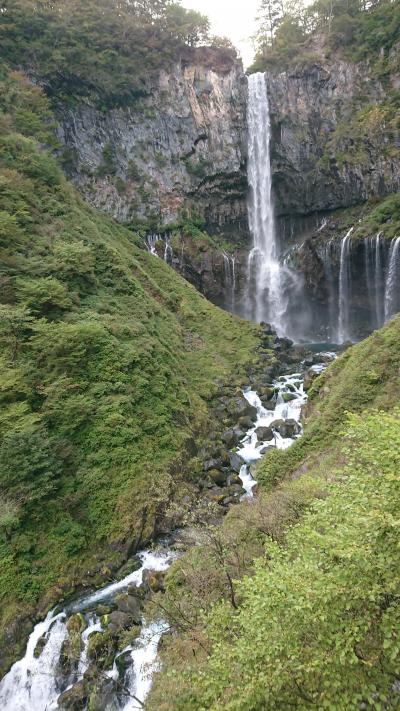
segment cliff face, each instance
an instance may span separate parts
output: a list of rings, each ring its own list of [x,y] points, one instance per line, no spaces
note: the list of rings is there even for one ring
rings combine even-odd
[[[152,218],[158,224],[170,224],[178,221],[188,208],[205,218],[207,229],[213,233],[222,233],[235,239],[240,231],[247,232],[246,205],[245,143],[246,80],[240,63],[223,57],[217,50],[203,48],[189,52],[168,72],[162,70],[154,81],[149,79],[144,95],[129,107],[102,112],[90,105],[82,103],[72,108],[60,107],[58,136],[64,146],[63,155],[67,173],[88,202],[123,222],[137,223]]]
[[[386,88],[378,79],[370,78],[367,65],[348,62],[335,56],[332,60],[326,60],[288,71],[267,75],[273,136],[272,141],[273,181],[277,215],[283,235],[288,238],[288,226],[302,232],[316,225],[315,214],[357,205],[372,197],[380,198],[400,188],[400,152],[395,140],[395,128],[387,101],[389,89],[398,86],[399,77],[393,73]]]

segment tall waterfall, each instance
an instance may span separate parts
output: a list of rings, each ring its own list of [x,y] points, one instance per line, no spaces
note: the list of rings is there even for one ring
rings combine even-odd
[[[339,343],[343,343],[351,339],[350,326],[350,310],[351,288],[351,245],[350,238],[353,228],[351,228],[342,241],[341,247],[339,279],[339,311],[338,334]]]
[[[400,307],[400,298],[398,285],[400,281],[400,236],[392,240],[389,255],[389,260],[385,293],[385,321],[389,320],[393,315],[399,311]]]
[[[265,77],[263,73],[251,74],[248,80],[248,173],[249,195],[248,204],[249,226],[253,241],[253,246],[248,256],[246,308],[248,318],[257,321],[267,320],[274,323],[278,331],[285,331],[283,321],[286,309],[282,283],[282,269],[279,263],[279,254],[275,231],[271,184],[270,141],[270,124],[269,107]]]

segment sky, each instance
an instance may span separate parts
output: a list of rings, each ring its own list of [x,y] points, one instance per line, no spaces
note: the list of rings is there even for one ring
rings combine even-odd
[[[187,8],[194,9],[208,16],[211,22],[211,30],[212,34],[228,37],[239,50],[243,60],[245,67],[249,66],[252,62],[254,51],[251,40],[251,36],[255,33],[255,18],[260,4],[260,0],[182,0],[182,5]]]

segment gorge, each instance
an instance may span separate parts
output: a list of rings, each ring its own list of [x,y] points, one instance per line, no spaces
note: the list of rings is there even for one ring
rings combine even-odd
[[[55,0],[5,0],[0,9],[0,616],[0,707],[6,711],[182,711],[292,708],[397,709],[399,702],[399,568],[398,551],[400,399],[400,283],[399,4],[396,0],[315,2],[307,6],[262,0],[254,64],[245,71],[231,41],[211,35],[207,18],[170,0]]]

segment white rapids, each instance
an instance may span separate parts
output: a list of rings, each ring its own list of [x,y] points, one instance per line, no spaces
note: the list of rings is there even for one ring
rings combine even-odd
[[[141,567],[120,580],[89,594],[84,595],[69,604],[61,612],[50,611],[45,620],[36,625],[29,639],[24,657],[13,665],[0,684],[0,711],[57,711],[59,695],[68,690],[83,677],[89,666],[88,648],[91,634],[102,632],[101,620],[94,610],[97,603],[112,602],[114,596],[132,585],[141,586],[145,570],[166,571],[176,557],[176,553],[167,547],[157,551],[147,550],[140,553]],[[251,473],[251,464],[260,459],[268,446],[286,450],[301,433],[301,424],[297,427],[293,437],[284,437],[272,426],[273,439],[265,442],[258,441],[256,430],[260,427],[269,427],[277,420],[294,420],[300,422],[301,410],[308,397],[304,391],[302,374],[297,373],[285,376],[281,376],[273,382],[274,396],[268,404],[273,403],[273,409],[265,409],[257,392],[249,388],[243,391],[247,401],[257,409],[257,418],[240,443],[236,453],[244,460],[239,475],[246,493],[241,497],[252,499],[256,482]],[[104,674],[116,684],[114,700],[104,710],[132,711],[142,708],[151,687],[153,675],[157,667],[157,652],[160,639],[168,627],[163,619],[144,623],[140,634],[135,643],[117,654],[112,669]],[[78,612],[83,614],[87,624],[82,634],[81,654],[76,672],[67,679],[62,675],[59,664],[63,645],[68,636],[67,623],[69,616]],[[130,654],[130,663],[123,679],[119,677],[117,657]],[[320,373],[327,365],[318,363],[311,368]],[[325,360],[334,358],[335,354],[325,352]],[[292,400],[286,401],[285,394],[290,396]]]

